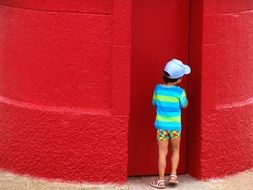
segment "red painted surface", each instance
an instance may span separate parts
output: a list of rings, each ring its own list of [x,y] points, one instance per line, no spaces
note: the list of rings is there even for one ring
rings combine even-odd
[[[128,171],[128,175],[146,175],[157,174],[157,152],[156,131],[153,125],[155,117],[155,109],[151,103],[153,92],[155,85],[162,82],[162,70],[166,62],[173,58],[177,58],[187,63],[188,57],[189,1],[185,0],[177,1],[179,0],[169,1],[165,0],[159,1],[153,0],[133,1],[132,18],[132,52],[131,85],[131,101],[129,134]],[[187,130],[186,119],[186,113],[184,110],[183,115],[183,131],[181,149],[181,158],[178,171],[180,173],[186,173],[186,134]],[[170,158],[168,155],[167,163],[168,161],[167,173],[170,173]],[[187,88],[187,78],[185,78],[182,84],[183,88]]]
[[[191,34],[191,47],[190,56],[193,72],[190,78],[190,84],[189,86],[191,95],[190,102],[196,104],[190,106],[190,112],[198,114],[189,116],[189,124],[193,126],[193,131],[189,130],[189,173],[194,176],[200,178],[207,178],[220,177],[242,171],[253,167],[253,77],[252,73],[253,69],[253,40],[252,36],[253,32],[253,3],[249,1],[218,1],[209,0],[205,1],[192,1]],[[203,12],[202,16],[197,14]],[[200,91],[200,96],[197,92]]]
[[[202,60],[202,29],[203,21],[202,17],[203,13],[202,4],[202,0],[195,0],[190,2],[190,8],[191,12],[190,17],[190,31],[189,56],[189,60],[191,67],[191,72],[189,76],[189,83],[188,81],[189,89],[188,96],[189,100],[188,111],[188,122],[187,155],[187,173],[195,177],[200,178],[201,174],[200,162],[201,160],[200,156],[201,146],[201,129],[200,125],[201,111],[201,72],[202,66],[201,68]]]
[[[39,1],[23,0],[2,0],[0,4],[0,144],[0,168],[18,173],[47,178],[56,178],[64,180],[101,182],[125,182],[128,175],[156,173],[155,132],[152,125],[154,116],[151,104],[153,86],[160,80],[161,69],[170,57],[177,57],[187,63],[188,59],[188,46],[180,46],[188,40],[187,23],[187,1],[170,1],[170,5],[176,9],[182,7],[177,12],[167,11],[168,7],[150,0],[141,9],[141,1],[134,2],[133,22],[133,56],[131,72],[131,89],[130,85],[130,51],[131,5],[130,1],[111,0],[78,0],[74,2],[67,0]],[[246,170],[253,167],[253,99],[252,73],[253,51],[253,4],[249,1],[192,0],[190,8],[190,49],[189,62],[192,68],[188,86],[189,103],[187,125],[182,146],[186,146],[186,132],[187,134],[187,164],[181,160],[180,171],[187,172],[197,178],[207,178],[218,177]],[[129,169],[127,172],[129,109],[130,105],[129,154]],[[155,13],[150,15],[150,10],[146,8],[151,6]],[[162,23],[167,21],[171,19],[172,25]],[[180,157],[185,158],[185,147]],[[131,90],[131,104],[129,99]],[[174,13],[179,15],[171,17]],[[187,86],[185,80],[183,86]],[[135,12],[139,8],[140,12]],[[176,36],[181,36],[180,40]]]
[[[1,123],[0,142],[0,168],[20,173],[47,178],[57,178],[67,180],[106,182],[112,181],[117,182],[125,182],[127,175],[127,143],[130,79],[130,1],[95,1],[75,1],[47,1],[42,7],[42,1],[13,1],[1,1],[0,12],[0,58],[1,62],[0,77],[0,119]]]
[[[35,10],[47,11],[48,12],[52,11],[57,12],[72,12],[81,13],[100,14],[112,14],[112,0],[95,0],[97,1],[91,0],[77,0],[73,1],[67,0],[35,0],[37,1],[31,0],[1,0],[1,4],[13,7],[20,8]]]

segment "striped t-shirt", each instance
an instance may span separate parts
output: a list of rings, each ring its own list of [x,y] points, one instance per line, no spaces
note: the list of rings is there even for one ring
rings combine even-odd
[[[181,130],[181,108],[186,107],[187,105],[187,99],[185,91],[181,88],[177,86],[167,86],[159,84],[155,88],[153,96],[152,103],[156,108],[156,119],[154,124],[156,129],[167,130]]]

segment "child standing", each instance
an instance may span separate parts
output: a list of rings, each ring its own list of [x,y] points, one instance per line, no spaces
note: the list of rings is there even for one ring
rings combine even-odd
[[[159,153],[158,160],[158,164],[159,178],[151,183],[151,186],[162,189],[165,188],[165,181],[166,157],[167,156],[169,140],[170,140],[172,153],[171,158],[171,173],[168,180],[169,184],[178,184],[177,175],[177,169],[179,161],[180,144],[181,136],[181,108],[187,108],[188,103],[185,91],[181,87],[177,86],[182,80],[183,76],[190,73],[191,71],[190,67],[184,64],[179,60],[173,59],[167,63],[163,71],[163,76],[164,84],[159,84],[155,87],[153,96],[152,103],[156,108],[156,119],[154,125],[157,130],[157,138]]]

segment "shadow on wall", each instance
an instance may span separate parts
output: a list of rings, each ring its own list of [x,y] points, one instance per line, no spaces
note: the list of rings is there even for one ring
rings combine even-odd
[[[189,82],[188,86],[189,86],[188,96],[189,100],[188,113],[188,121],[187,119],[188,127],[187,145],[188,166],[187,171],[188,169],[188,174],[199,179],[201,174],[200,159],[200,154],[201,132],[200,134],[201,128],[200,121],[201,113],[200,109],[201,101],[201,75],[202,53],[202,42],[203,20],[203,4],[202,0],[198,0],[196,1],[190,1],[190,32],[189,39],[190,37],[189,50],[189,61],[192,71],[189,77]]]

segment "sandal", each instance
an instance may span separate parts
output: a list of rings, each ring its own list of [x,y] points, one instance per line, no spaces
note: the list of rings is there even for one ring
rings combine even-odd
[[[160,189],[164,189],[165,187],[165,180],[162,180],[158,179],[153,181],[152,181],[150,185],[153,187]]]
[[[169,179],[168,181],[170,185],[174,185],[178,184],[178,182],[177,175],[171,175],[170,174]]]

